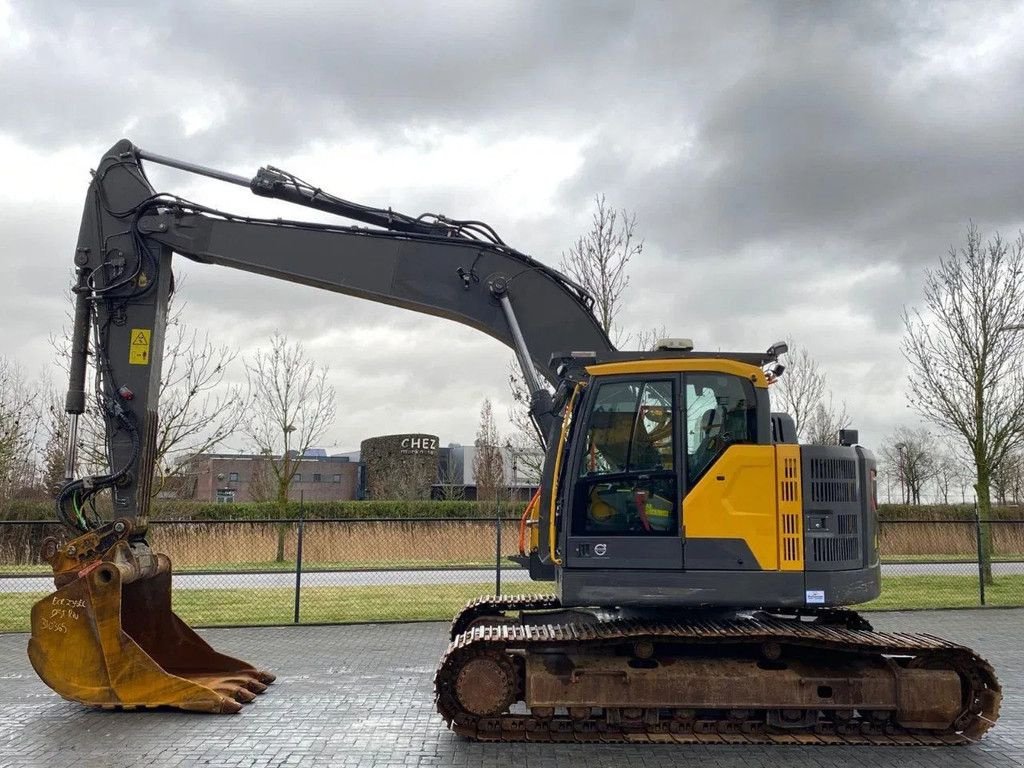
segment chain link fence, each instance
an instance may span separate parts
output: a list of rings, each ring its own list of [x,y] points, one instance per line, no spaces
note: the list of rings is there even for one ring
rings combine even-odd
[[[518,552],[518,517],[460,518],[293,519],[150,521],[149,540],[154,549],[170,556],[174,570],[173,608],[192,626],[399,621],[451,618],[466,601],[483,594],[516,594],[554,591],[551,583],[530,581],[527,571],[508,558]],[[882,520],[878,533],[883,560],[883,596],[865,608],[898,609],[1024,605],[1024,520],[976,520]],[[45,536],[66,536],[60,524],[44,521],[0,521],[0,631],[27,631],[31,605],[53,590],[50,570],[38,557]]]
[[[998,606],[1024,606],[1024,519],[983,520],[976,517],[972,520],[917,520],[879,521],[879,543],[883,564],[883,594],[871,607],[883,608],[936,608]]]

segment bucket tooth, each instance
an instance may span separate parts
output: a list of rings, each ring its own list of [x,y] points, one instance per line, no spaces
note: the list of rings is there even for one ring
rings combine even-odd
[[[173,707],[184,710],[217,713],[236,713],[275,680],[273,675],[236,658],[218,653],[171,610],[171,563],[165,555],[152,553],[145,541],[128,542],[126,535],[118,536],[112,546],[72,571],[63,568],[75,552],[96,552],[85,545],[96,544],[94,533],[81,536],[51,556],[58,590],[33,605],[28,653],[33,668],[46,684],[66,699],[104,708]]]

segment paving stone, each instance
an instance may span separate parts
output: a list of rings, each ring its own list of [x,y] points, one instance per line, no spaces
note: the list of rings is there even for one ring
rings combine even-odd
[[[0,768],[81,766],[168,768],[201,765],[213,768],[279,768],[293,766],[338,766],[345,768],[436,766],[551,768],[586,764],[587,768],[657,768],[696,764],[706,768],[861,768],[904,768],[1024,765],[1024,655],[1021,651],[1024,608],[871,614],[877,629],[934,633],[974,647],[995,666],[1004,689],[1002,715],[997,727],[978,745],[954,748],[806,747],[736,746],[478,744],[467,742],[449,732],[434,710],[432,684],[434,668],[447,643],[447,623],[218,629],[202,631],[214,647],[275,671],[279,680],[254,703],[235,716],[202,715],[169,711],[111,712],[92,710],[60,699],[39,681],[26,660],[26,634],[0,634]]]

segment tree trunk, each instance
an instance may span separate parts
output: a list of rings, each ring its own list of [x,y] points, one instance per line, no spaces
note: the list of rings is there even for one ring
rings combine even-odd
[[[991,526],[992,508],[990,496],[988,471],[978,470],[978,481],[975,487],[976,493],[978,514],[980,519],[979,526],[979,554],[982,576],[986,586],[994,584],[991,561],[993,552]]]
[[[278,483],[277,503],[279,519],[285,519],[287,512],[288,492],[289,484],[283,480]],[[278,525],[277,540],[276,562],[281,563],[285,561],[285,540],[289,526],[283,522]]]

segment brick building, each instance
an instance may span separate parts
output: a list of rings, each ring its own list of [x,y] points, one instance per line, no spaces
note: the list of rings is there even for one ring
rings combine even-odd
[[[188,474],[195,478],[191,498],[195,500],[228,503],[276,499],[276,486],[265,456],[248,454],[200,454],[191,459]],[[360,464],[351,460],[349,456],[327,456],[321,451],[313,451],[297,459],[299,466],[290,488],[290,499],[297,500],[301,497],[308,501],[352,500],[357,498],[360,481]]]
[[[473,472],[474,446],[453,443],[441,447],[436,436],[416,433],[380,436],[363,441],[360,451],[331,456],[321,449],[312,449],[296,460],[300,465],[291,484],[289,498],[294,501],[339,501],[369,498],[383,499],[448,498],[476,499],[476,480]],[[184,473],[160,493],[163,497],[222,503],[276,500],[276,486],[265,456],[252,454],[199,454],[191,459]],[[527,500],[537,487],[538,479],[528,466],[539,462],[540,456],[530,462],[503,446],[505,486],[514,498]]]

